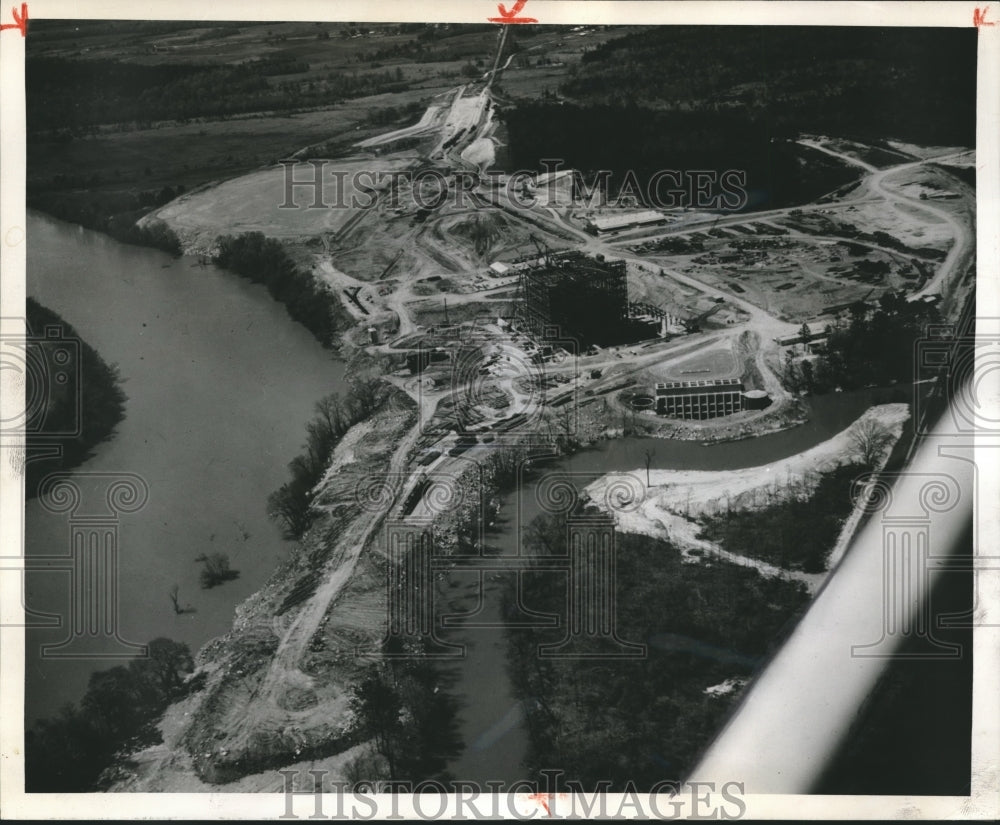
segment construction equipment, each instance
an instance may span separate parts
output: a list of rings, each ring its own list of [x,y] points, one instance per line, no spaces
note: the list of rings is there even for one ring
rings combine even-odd
[[[552,254],[552,250],[544,240],[540,238],[534,233],[530,233],[529,238],[535,246],[539,254],[539,264],[544,265],[547,261],[548,257]]]
[[[722,303],[717,303],[711,308],[692,319],[681,321],[688,333],[700,331],[702,322],[715,313],[719,311],[722,307]]]

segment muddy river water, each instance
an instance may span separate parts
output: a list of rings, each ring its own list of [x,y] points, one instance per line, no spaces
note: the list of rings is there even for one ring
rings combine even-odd
[[[105,236],[37,214],[28,215],[27,293],[60,314],[108,362],[118,364],[128,398],[125,418],[112,439],[95,447],[93,456],[74,473],[84,494],[78,516],[88,515],[116,474],[139,474],[148,486],[148,501],[138,512],[120,514],[117,527],[119,547],[119,633],[125,641],[144,643],[160,635],[188,643],[193,650],[231,627],[234,607],[261,585],[290,548],[266,513],[266,497],[287,479],[287,463],[299,452],[315,401],[341,386],[345,368],[259,286],[191,258],[175,258],[154,250],[121,244]],[[42,657],[40,647],[60,644],[69,631],[65,620],[62,627],[28,630],[26,719],[52,715],[62,704],[82,698],[90,673],[121,663],[110,659]],[[53,557],[70,553],[70,515],[47,513],[34,498],[26,506],[26,554]],[[66,619],[70,602],[68,574],[57,558],[49,570],[28,575],[28,607]],[[240,578],[210,590],[200,589],[198,555],[225,552]],[[176,615],[168,594],[176,583],[180,605],[195,611]],[[94,652],[115,652],[115,645]]]

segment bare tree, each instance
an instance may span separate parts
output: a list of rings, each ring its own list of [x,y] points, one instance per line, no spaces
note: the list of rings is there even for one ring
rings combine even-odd
[[[645,452],[645,457],[646,479],[647,488],[651,486],[650,479],[650,469],[652,460],[655,455],[655,450],[651,449],[647,449]]]
[[[189,604],[182,607],[179,602],[179,585],[174,584],[169,593],[169,597],[172,603],[173,608],[176,615],[195,613],[196,609]]]
[[[494,471],[497,480],[504,485],[516,481],[520,467],[526,457],[523,451],[514,447],[502,447],[492,452],[487,461]]]
[[[179,604],[179,584],[174,584],[170,591],[169,596],[176,614],[180,615],[183,611]]]
[[[316,418],[329,433],[339,435],[347,429],[345,422],[345,413],[342,401],[337,393],[331,393],[315,404]]]
[[[893,433],[881,423],[876,420],[869,418],[855,425],[850,432],[850,440],[856,454],[863,464],[871,468],[875,467],[883,457],[893,440]]]
[[[562,410],[562,418],[561,422],[564,434],[568,437],[573,435],[573,423],[572,414],[574,410],[571,405],[565,405]]]

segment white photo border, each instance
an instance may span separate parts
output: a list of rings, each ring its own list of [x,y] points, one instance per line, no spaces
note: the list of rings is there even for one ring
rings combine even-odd
[[[831,2],[627,1],[529,0],[525,10],[543,24],[971,27],[978,20],[977,183],[977,317],[1000,317],[1000,6],[962,2]],[[0,813],[5,818],[115,819],[134,818],[219,819],[278,818],[286,811],[284,794],[25,794],[23,748],[24,638],[18,577],[0,575]],[[746,795],[746,818],[807,819],[992,819],[1000,816],[1000,732],[997,702],[1000,690],[1000,627],[978,626],[974,632],[974,672],[972,793],[970,797],[766,795]],[[30,0],[30,19],[121,19],[235,21],[328,21],[481,23],[498,13],[494,0],[439,0],[421,5],[405,0],[372,2],[292,0],[273,7],[226,0],[205,4],[182,0],[151,0],[138,4],[124,0]],[[26,260],[24,42],[17,29],[0,30],[0,162],[0,316],[23,316]],[[0,463],[0,526],[5,556],[20,548],[23,515],[18,464],[24,454],[15,446]],[[998,474],[994,471],[979,488],[979,536],[986,547],[998,547]],[[985,570],[979,578],[984,624],[1000,625],[1000,570]],[[24,406],[23,388],[4,384],[0,404],[4,417]],[[304,797],[296,811],[302,820],[312,813],[312,802]],[[0,5],[0,23],[11,23],[11,0]],[[622,795],[608,795],[609,809],[618,810]],[[414,812],[407,800],[397,800],[399,813]],[[525,806],[524,819],[545,815]]]

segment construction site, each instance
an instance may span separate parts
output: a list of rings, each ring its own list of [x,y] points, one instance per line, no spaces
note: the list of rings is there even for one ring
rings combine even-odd
[[[502,448],[582,449],[599,441],[633,434],[701,443],[749,438],[803,422],[800,393],[786,383],[787,365],[816,357],[809,349],[858,304],[874,307],[883,295],[904,291],[908,300],[939,301],[945,318],[957,314],[972,288],[974,192],[953,170],[968,169],[975,155],[963,147],[943,147],[921,158],[900,149],[893,161],[876,167],[843,143],[821,136],[800,136],[802,149],[833,157],[859,174],[857,183],[809,204],[752,213],[613,207],[581,200],[566,178],[537,173],[527,207],[504,174],[491,175],[501,123],[494,85],[510,63],[503,26],[482,75],[431,99],[413,124],[358,141],[332,161],[329,172],[408,173],[393,184],[368,187],[370,202],[341,209],[277,208],[283,201],[285,167],[279,164],[185,194],[143,218],[146,226],[161,221],[176,232],[188,253],[209,255],[221,235],[254,230],[281,240],[324,289],[339,297],[353,325],[342,334],[342,351],[386,366],[380,379],[392,386],[392,403],[344,437],[323,480],[310,493],[319,517],[294,563],[240,610],[233,632],[202,656],[212,661],[205,691],[168,712],[168,746],[146,752],[127,788],[170,787],[171,771],[185,789],[231,781],[300,759],[327,758],[339,770],[361,742],[348,697],[361,668],[351,657],[357,646],[376,646],[384,631],[386,547],[379,545],[383,522],[436,518],[432,478],[452,478],[457,489],[481,483],[489,500]],[[315,159],[307,146],[296,158],[295,180],[307,179]],[[354,509],[358,476],[384,479]]]

